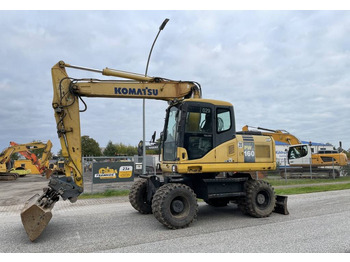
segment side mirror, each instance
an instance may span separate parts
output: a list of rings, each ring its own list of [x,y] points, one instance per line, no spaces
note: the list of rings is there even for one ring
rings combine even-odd
[[[152,136],[151,143],[155,143],[156,132],[155,130]]]

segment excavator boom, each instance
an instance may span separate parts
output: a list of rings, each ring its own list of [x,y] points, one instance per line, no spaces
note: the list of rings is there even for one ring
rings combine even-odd
[[[275,141],[277,141],[289,144],[290,145],[294,145],[301,144],[301,141],[296,137],[288,132],[284,130],[275,130],[259,127],[251,127],[258,130],[266,131],[268,132],[260,132],[264,135],[265,135],[273,137]],[[242,131],[249,131],[249,128],[250,126],[247,125],[242,128]]]

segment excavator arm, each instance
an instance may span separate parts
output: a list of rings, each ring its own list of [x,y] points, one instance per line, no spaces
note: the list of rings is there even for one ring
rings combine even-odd
[[[301,144],[301,141],[296,137],[288,132],[284,130],[275,130],[259,127],[252,127],[258,130],[262,130],[261,134],[273,137],[275,141],[277,141],[289,144],[290,145],[294,145]],[[249,131],[249,127],[251,127],[247,125],[242,128],[242,131]]]
[[[82,159],[81,142],[80,119],[80,113],[85,111],[87,107],[82,97],[128,98],[138,98],[162,100],[172,103],[191,97],[196,98],[201,98],[201,92],[199,84],[189,81],[176,81],[158,77],[152,77],[106,68],[102,70],[93,69],[70,65],[61,61],[52,67],[53,96],[53,100],[52,104],[57,126],[57,132],[60,142],[62,150],[62,154],[65,159],[65,176],[52,175],[49,183],[43,194],[33,196],[26,204],[21,213],[22,222],[29,237],[32,241],[36,239],[46,227],[52,217],[51,210],[60,197],[64,200],[76,201],[78,197],[83,191]],[[94,72],[104,75],[127,79],[129,80],[101,80],[90,78],[77,79],[68,76],[65,68],[70,68]],[[83,108],[79,109],[79,99],[83,104]]]
[[[49,159],[50,159],[52,155],[51,151],[52,147],[52,143],[49,139],[44,149],[41,159],[39,160],[40,164],[39,170],[41,174],[42,173],[46,172],[47,179],[50,175],[50,173],[51,171],[47,168],[48,166]]]

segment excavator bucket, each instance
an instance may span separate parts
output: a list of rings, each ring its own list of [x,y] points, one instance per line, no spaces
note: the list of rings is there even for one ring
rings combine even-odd
[[[52,217],[51,211],[53,207],[53,205],[47,208],[40,206],[38,200],[40,196],[39,194],[36,194],[27,201],[24,207],[21,212],[21,217],[22,223],[28,236],[31,241],[33,241],[39,237],[48,224]]]
[[[287,208],[287,201],[288,197],[286,196],[277,195],[276,198],[276,205],[274,211],[274,212],[286,215],[290,214]]]

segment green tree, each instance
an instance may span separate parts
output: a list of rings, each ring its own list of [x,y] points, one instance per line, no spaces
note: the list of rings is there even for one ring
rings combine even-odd
[[[44,152],[45,148],[40,148],[38,149],[32,149],[31,152],[35,154],[39,160],[41,158]],[[37,141],[32,141],[35,142]]]
[[[11,155],[10,159],[13,160],[18,160],[19,158],[19,153],[15,153]]]
[[[63,157],[62,153],[62,149],[60,149],[57,154],[57,156],[62,158]]]
[[[103,150],[103,155],[108,156],[115,156],[117,153],[117,149],[115,145],[113,144],[111,140],[110,140],[107,145],[104,151]]]
[[[89,138],[91,137],[85,135],[81,137],[81,141],[82,155],[85,156],[100,156],[102,155],[101,150],[98,143],[93,138]]]
[[[156,147],[158,148],[156,149],[147,149],[147,145],[146,148],[146,154],[156,155],[160,154],[161,142],[160,138],[158,139],[151,145],[153,147],[151,148]]]
[[[128,156],[137,155],[137,148],[138,147],[129,145],[127,146],[121,143],[117,143],[119,144],[115,144],[116,150],[116,154],[119,155],[126,155]]]

